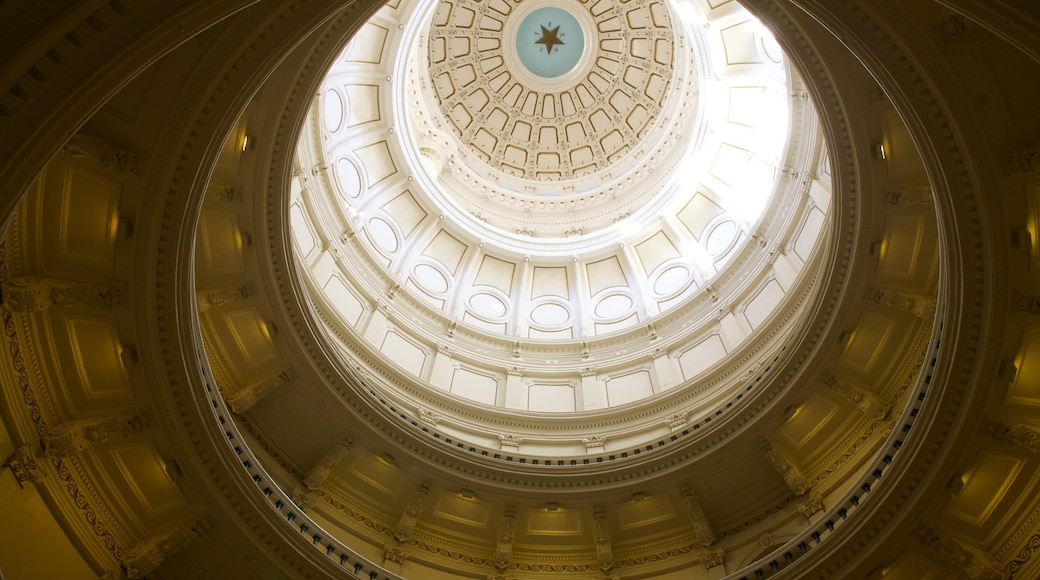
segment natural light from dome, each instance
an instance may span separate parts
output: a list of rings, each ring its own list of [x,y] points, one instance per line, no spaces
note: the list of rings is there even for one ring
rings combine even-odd
[[[829,207],[829,174],[815,115],[800,82],[769,33],[736,3],[710,23],[704,2],[614,1],[540,0],[533,2],[454,0],[402,2],[378,12],[354,37],[328,74],[300,145],[290,209],[293,237],[315,307],[353,367],[365,366],[407,392],[437,397],[496,408],[556,414],[610,409],[681,392],[711,394],[707,387],[740,373],[723,365],[739,353],[752,368],[789,331],[815,279],[810,273]],[[575,60],[556,62],[561,74],[543,77],[523,63],[563,56],[561,43],[573,42]],[[374,356],[384,364],[360,363]]]

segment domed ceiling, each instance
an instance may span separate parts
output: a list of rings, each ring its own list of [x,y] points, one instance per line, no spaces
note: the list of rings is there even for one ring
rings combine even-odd
[[[294,180],[292,229],[315,308],[351,366],[403,393],[413,404],[437,416],[459,412],[459,404],[547,414],[591,412],[651,401],[659,407],[626,437],[635,441],[661,429],[660,415],[686,414],[693,400],[718,402],[724,384],[734,385],[780,350],[813,286],[812,272],[830,201],[827,163],[811,107],[773,38],[744,11],[735,9],[717,30],[697,18],[710,9],[697,3],[548,1],[523,3],[448,0],[436,3],[406,2],[376,16],[362,29],[330,70],[298,153],[299,166],[329,168]],[[514,414],[489,415],[486,408],[462,429],[468,439],[497,446],[498,429],[476,424],[491,416],[512,422]],[[584,451],[573,441],[548,445],[547,453],[569,455]],[[542,430],[530,424],[512,426],[518,440]],[[740,354],[745,369],[719,368]],[[361,306],[370,301],[382,305],[371,313]]]

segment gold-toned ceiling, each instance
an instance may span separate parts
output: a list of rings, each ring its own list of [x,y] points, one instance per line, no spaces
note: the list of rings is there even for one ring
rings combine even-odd
[[[781,1],[747,0],[803,69],[827,135],[843,135],[824,156],[833,172],[836,259],[824,268],[824,292],[792,353],[737,405],[736,418],[677,417],[661,427],[663,446],[595,466],[614,440],[574,432],[592,467],[475,460],[444,438],[455,417],[429,415],[367,390],[333,363],[337,347],[314,330],[284,243],[292,178],[315,170],[293,163],[292,148],[327,61],[368,15],[358,6],[148,2],[67,12],[17,0],[0,9],[18,28],[5,28],[0,180],[6,212],[0,284],[5,332],[0,368],[0,504],[5,512],[0,565],[5,577],[348,577],[356,572],[381,578],[600,578],[607,577],[706,578],[778,573],[790,577],[979,578],[1038,577],[1037,348],[1037,200],[1035,80],[1040,77],[1033,8],[1007,2],[899,5],[870,1],[800,3],[815,19]],[[485,443],[518,458],[530,451],[508,438]],[[728,15],[732,1],[711,6]]]

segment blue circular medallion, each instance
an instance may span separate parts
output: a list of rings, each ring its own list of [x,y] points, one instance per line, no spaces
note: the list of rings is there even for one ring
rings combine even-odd
[[[531,73],[544,78],[553,78],[561,76],[572,70],[581,58],[584,48],[584,34],[577,20],[568,11],[555,7],[543,7],[535,10],[525,17],[518,28],[516,36],[516,48],[520,61]]]

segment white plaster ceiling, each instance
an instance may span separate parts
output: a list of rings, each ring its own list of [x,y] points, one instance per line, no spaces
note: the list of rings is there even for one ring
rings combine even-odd
[[[437,3],[405,2],[376,14],[347,47],[326,78],[299,149],[290,211],[297,251],[318,308],[352,367],[374,355],[385,363],[366,369],[427,400],[424,405],[457,409],[457,403],[554,414],[612,409],[670,394],[697,392],[707,401],[708,384],[738,380],[744,373],[723,366],[739,352],[754,351],[761,360],[743,359],[752,370],[780,346],[812,286],[815,249],[825,236],[831,182],[814,112],[774,40],[748,13],[738,9],[704,27],[696,15],[710,10],[695,3],[543,2],[572,11],[587,26],[587,49],[571,75],[536,85],[508,68],[522,66],[508,56],[510,15],[529,12],[508,1],[486,6],[464,0]]]

